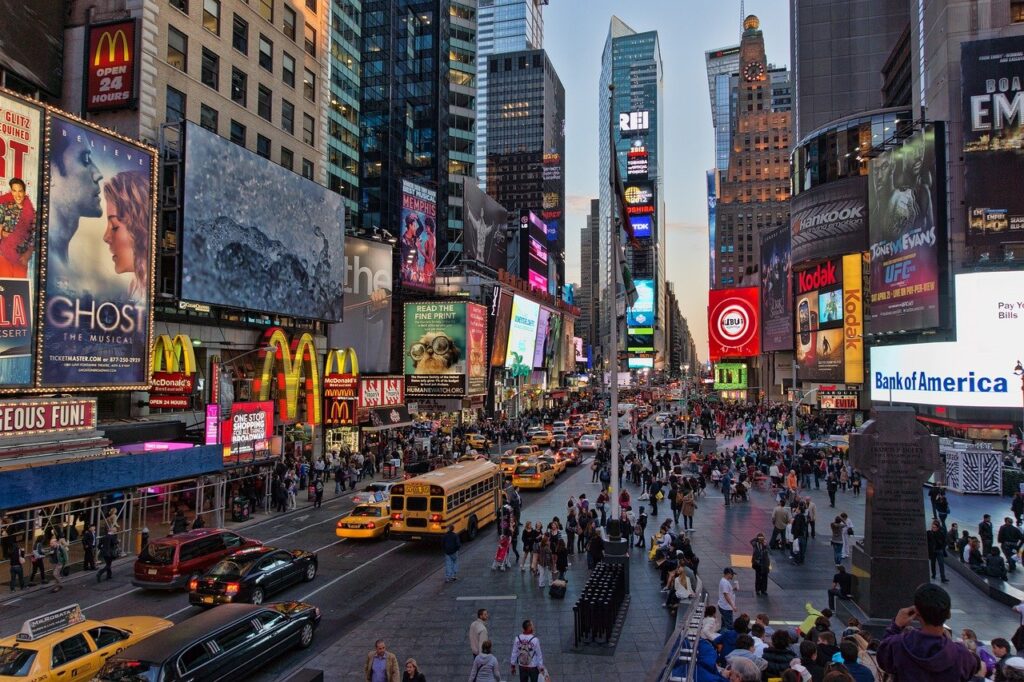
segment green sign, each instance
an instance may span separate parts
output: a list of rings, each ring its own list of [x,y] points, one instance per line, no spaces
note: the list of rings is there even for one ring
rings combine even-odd
[[[745,363],[724,362],[715,364],[714,371],[714,390],[745,389],[748,387],[748,367]]]

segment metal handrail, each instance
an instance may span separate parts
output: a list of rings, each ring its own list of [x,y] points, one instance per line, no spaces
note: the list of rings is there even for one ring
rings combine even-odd
[[[697,651],[697,646],[708,596],[699,577],[697,576],[695,594],[682,618],[656,659],[656,665],[645,678],[645,682],[693,682],[696,668],[695,663]],[[673,676],[673,671],[679,662],[686,664],[685,677]]]

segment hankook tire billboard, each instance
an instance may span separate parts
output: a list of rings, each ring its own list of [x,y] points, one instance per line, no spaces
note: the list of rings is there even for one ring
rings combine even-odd
[[[792,262],[797,263],[814,259],[822,259],[866,250],[868,237],[868,190],[867,177],[860,176],[834,181],[797,194],[791,200],[790,222],[792,235]]]

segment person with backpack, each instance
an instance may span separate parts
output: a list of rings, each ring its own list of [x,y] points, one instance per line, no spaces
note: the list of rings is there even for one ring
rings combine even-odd
[[[518,665],[520,682],[539,682],[540,674],[545,671],[540,640],[535,636],[533,622],[528,619],[522,622],[522,633],[517,636],[513,643],[511,653],[511,672],[514,676]]]
[[[45,561],[46,557],[46,546],[42,534],[36,538],[33,548],[32,557],[32,572],[30,578],[30,583],[34,581],[37,571],[41,579],[43,585],[47,584]]]
[[[324,484],[321,478],[317,477],[314,483],[314,489],[315,495],[314,508],[317,509],[321,508],[324,492]]]
[[[112,571],[111,564],[118,554],[118,543],[115,535],[111,534],[108,529],[104,529],[104,533],[101,537],[98,545],[101,559],[104,563],[104,567],[99,570],[96,575],[96,579],[97,583],[101,582],[103,575],[106,574],[108,580],[112,578]]]
[[[64,544],[65,540],[58,540],[56,536],[50,539],[50,560],[54,567],[52,573],[56,585],[50,592],[55,592],[63,590],[62,581],[63,572],[67,565],[68,561],[68,556]]]
[[[471,672],[470,671],[469,682],[501,682],[498,659],[492,654],[492,643],[488,638],[480,644],[480,653],[475,656]]]

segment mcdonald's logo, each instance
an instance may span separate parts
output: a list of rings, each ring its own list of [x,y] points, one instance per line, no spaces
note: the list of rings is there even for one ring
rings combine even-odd
[[[188,374],[194,374],[196,370],[196,362],[193,344],[190,337],[180,334],[172,338],[168,335],[159,335],[154,342],[152,352],[152,369],[154,373],[160,371],[171,373],[182,372]]]
[[[261,350],[258,357],[263,361],[262,373],[254,380],[254,387],[261,401],[269,400],[275,376],[278,392],[279,415],[284,422],[299,421],[299,406],[300,389],[304,396],[305,404],[305,420],[313,426],[321,424],[321,387],[318,357],[313,338],[309,333],[304,333],[289,344],[287,334],[279,327],[272,327],[265,332],[264,339],[265,346],[274,348],[272,352]]]
[[[355,401],[351,400],[335,399],[329,399],[327,403],[326,420],[326,424],[331,425],[353,425],[355,422]]]
[[[358,395],[358,379],[359,371],[357,354],[354,348],[349,347],[345,349],[335,349],[328,352],[325,365],[324,380],[324,399],[355,399]],[[350,372],[345,372],[346,365],[350,368]]]
[[[131,59],[131,51],[128,38],[124,28],[102,29],[94,52],[93,67],[103,65],[107,66],[130,63]],[[122,55],[120,60],[116,59],[117,49],[120,44]],[[105,61],[100,61],[105,46],[107,50],[107,57]]]
[[[359,372],[358,357],[355,349],[351,347],[343,349],[332,349],[327,355],[325,367],[325,375],[336,374],[346,374],[345,369],[349,364],[351,375],[358,376]]]

